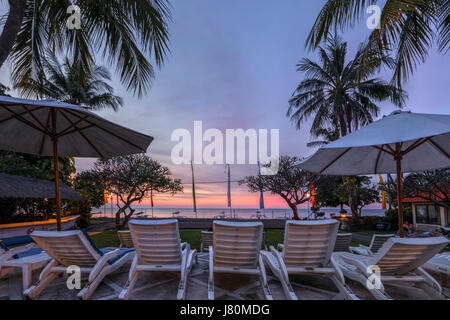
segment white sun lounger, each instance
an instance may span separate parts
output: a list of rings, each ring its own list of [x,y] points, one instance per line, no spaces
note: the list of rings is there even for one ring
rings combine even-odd
[[[189,244],[181,242],[178,225],[178,220],[174,219],[166,220],[130,220],[128,224],[130,229],[132,238],[136,249],[136,255],[132,263],[129,274],[129,278],[124,288],[120,294],[118,299],[128,299],[138,279],[141,272],[158,272],[165,271],[180,272],[180,281],[177,295],[177,299],[184,299],[186,292],[187,278],[195,260],[197,259],[197,254],[196,250],[191,250]]]
[[[32,272],[41,268],[51,259],[41,248],[33,248],[36,243],[32,243],[10,249],[0,243],[0,278],[6,276],[11,269],[18,268],[22,270],[23,290],[27,289],[31,285],[32,277]]]
[[[131,236],[131,232],[128,230],[121,230],[116,232],[120,241],[120,248],[134,248],[134,245]]]
[[[370,243],[369,247],[362,245],[358,247],[350,247],[350,251],[351,251],[358,254],[368,256],[372,256],[384,245],[387,240],[395,236],[394,234],[373,234]]]
[[[374,297],[378,299],[392,299],[385,293],[384,284],[389,283],[414,283],[435,299],[443,299],[442,289],[438,282],[422,268],[424,264],[444,248],[450,241],[442,237],[436,237],[434,238],[391,238],[372,256],[366,256],[342,252],[333,253],[333,257],[339,265],[343,271],[345,276],[360,283],[369,290]]]
[[[449,279],[450,277],[450,252],[444,252],[436,255],[432,258],[424,265],[424,269],[430,272],[443,275]]]
[[[200,252],[209,251],[209,247],[213,245],[213,232],[211,231],[201,231],[201,247]]]
[[[270,252],[262,251],[262,255],[274,274],[280,281],[287,298],[293,300],[298,299],[289,281],[289,276],[297,274],[310,275],[321,275],[329,277],[334,283],[340,292],[335,298],[354,299],[358,299],[345,284],[343,275],[339,268],[331,257],[335,244],[339,224],[338,220],[332,220],[300,221],[286,220],[284,244],[277,247],[282,249],[281,253],[271,245]]]
[[[333,252],[350,252],[350,245],[352,238],[352,233],[338,233],[337,235],[335,244]]]
[[[129,249],[107,248],[100,250],[95,246],[89,236],[84,232],[80,230],[73,230],[71,231],[35,231],[30,235],[33,239],[52,259],[46,266],[41,273],[37,284],[25,290],[23,294],[32,299],[37,299],[41,292],[56,278],[61,274],[67,272],[67,267],[72,266],[79,266],[81,273],[89,274],[87,285],[77,294],[78,298],[85,299],[89,299],[104,277],[118,269],[126,263],[132,260],[135,253],[133,249]]]
[[[213,221],[213,246],[209,246],[209,271],[208,294],[208,299],[214,300],[214,273],[231,273],[253,275],[259,276],[265,298],[272,301],[272,297],[267,282],[267,278],[264,266],[260,252],[263,236],[263,222],[235,222]]]

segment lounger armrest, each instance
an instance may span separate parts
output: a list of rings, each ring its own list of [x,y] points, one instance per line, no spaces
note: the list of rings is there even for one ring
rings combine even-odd
[[[188,245],[190,245],[186,242],[182,242],[184,243],[181,243],[181,250],[182,250]]]
[[[109,260],[117,255],[120,250],[121,249],[115,249],[113,250],[108,252],[103,255],[97,262],[93,268],[89,275],[88,281],[90,282],[94,280],[96,276],[100,273],[103,268],[108,262],[108,260]]]
[[[212,283],[213,279],[212,276],[213,278],[214,263],[213,259],[214,255],[213,250],[213,246],[210,246],[209,249],[209,270],[212,272],[209,272],[209,283]]]
[[[426,271],[421,267],[420,267],[415,270],[415,271],[417,274],[425,278],[427,283],[440,293],[442,293],[442,288],[438,282]]]
[[[277,261],[281,272],[285,280],[289,281],[289,277],[288,272],[286,267],[282,256],[281,253],[272,246],[270,246],[270,249],[273,255]]]
[[[334,254],[333,253],[330,259],[330,263],[332,267],[336,270],[336,275],[339,280],[344,284],[345,284],[345,278],[342,270],[336,258],[336,255]]]
[[[362,255],[368,256],[372,256],[373,254],[368,247],[364,246],[365,245],[361,245],[358,247],[349,247],[351,252],[356,253]]]
[[[191,249],[190,244],[185,242],[185,243],[181,244],[184,249],[182,251],[181,264],[181,279],[184,279],[184,277],[188,267],[188,260],[189,256],[191,253]]]
[[[0,257],[0,262],[6,261],[14,257],[16,254],[28,251],[29,250],[35,246],[35,243],[31,243],[23,246],[13,248],[3,253]]]
[[[284,249],[284,244],[277,244],[277,249],[283,251]]]
[[[358,255],[354,255],[354,257],[350,257],[346,255],[339,255],[339,258],[348,263],[358,268],[359,271],[364,274],[368,278],[375,274],[374,273],[369,267],[371,266],[366,265],[364,262],[359,259],[358,260]]]

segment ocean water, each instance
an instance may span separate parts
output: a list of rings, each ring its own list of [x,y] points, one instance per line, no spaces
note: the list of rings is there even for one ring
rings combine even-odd
[[[137,210],[133,217],[161,218],[174,218],[178,217],[189,218],[232,218],[255,219],[287,219],[292,217],[292,211],[288,208],[264,209],[232,208],[231,210],[228,208],[198,208],[196,214],[192,208],[152,208],[146,205],[137,205],[133,207]],[[114,217],[116,210],[116,205],[107,204],[106,206],[93,210],[94,217]],[[384,210],[375,208],[363,208],[362,212],[362,216],[384,216]],[[298,208],[300,218],[314,217],[312,210],[305,208]],[[321,208],[320,211],[325,212],[325,217],[330,217],[331,213],[338,214],[340,208]],[[350,213],[350,209],[346,208],[347,212]]]

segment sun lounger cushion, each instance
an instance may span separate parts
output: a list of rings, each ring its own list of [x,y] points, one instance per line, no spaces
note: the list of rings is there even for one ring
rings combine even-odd
[[[16,259],[30,256],[41,253],[43,250],[40,248],[32,248],[24,252],[20,252],[20,253],[14,255],[13,258]],[[0,249],[5,252],[10,250],[4,243],[1,239],[0,241]]]
[[[4,244],[3,240],[0,240],[0,250],[3,250],[5,252],[9,250],[9,248]]]
[[[24,244],[33,242],[33,240],[30,235],[24,235],[26,236],[22,236],[6,238],[1,239],[4,245],[6,246],[10,246],[20,244]]]
[[[81,230],[91,245],[97,252],[98,254],[103,255],[102,251],[96,247],[96,246],[89,235],[88,234],[86,229],[81,229]]]
[[[34,255],[39,254],[44,250],[40,248],[32,248],[27,251],[19,253],[14,256],[14,258],[21,258],[30,256]]]
[[[85,235],[89,242],[96,251],[102,256],[106,253],[113,250],[118,249],[114,247],[109,247],[101,249],[98,249],[87,232],[86,229],[82,229],[83,234]],[[118,254],[114,257],[108,260],[108,262],[111,266],[113,264],[125,255],[130,252],[136,250],[133,248],[121,248]]]
[[[133,248],[121,248],[117,255],[114,257],[108,260],[108,262],[111,266],[113,264],[128,253],[136,250]],[[110,251],[117,249],[118,248],[102,248],[104,249],[100,249],[100,251],[102,255],[105,254]]]

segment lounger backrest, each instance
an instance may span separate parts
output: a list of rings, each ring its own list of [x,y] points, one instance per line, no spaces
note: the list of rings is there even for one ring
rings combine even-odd
[[[352,234],[350,233],[344,233],[340,234],[338,233],[337,235],[335,244],[333,252],[348,252],[351,250],[349,249],[352,238]]]
[[[213,232],[207,231],[201,231],[201,237],[203,246],[203,250],[208,250],[210,246],[213,246]]]
[[[339,224],[338,221],[333,219],[334,220],[301,221],[295,221],[291,220],[286,222],[283,256],[286,267],[322,267],[327,266],[334,248]]]
[[[382,275],[402,275],[414,270],[421,266],[438,253],[447,245],[450,243],[448,240],[443,237],[434,237],[432,238],[390,238],[370,260],[370,265],[375,265],[379,268]]]
[[[394,237],[394,235],[392,234],[374,234],[372,237],[371,242],[369,246],[369,250],[370,249],[372,253],[376,253],[385,243],[388,239]]]
[[[82,230],[73,230],[71,231],[35,231],[30,235],[40,248],[41,248],[60,264],[64,266],[76,265],[80,267],[93,267],[100,258],[102,254],[95,246],[87,235]]]
[[[138,263],[145,265],[163,265],[180,264],[181,260],[181,241],[179,233],[178,222],[176,219],[168,219],[166,220],[130,220],[128,224],[131,232],[132,239],[138,255]]]
[[[214,267],[241,268],[255,269],[258,263],[262,239],[263,226],[263,222],[236,222],[214,221],[213,226],[214,233],[213,237],[214,259]]]
[[[4,244],[2,240],[0,240],[0,255],[9,250],[7,246]]]
[[[122,249],[123,248],[134,248],[134,245],[132,240],[131,233],[129,230],[120,230],[122,231],[117,231],[117,234],[121,244]]]

